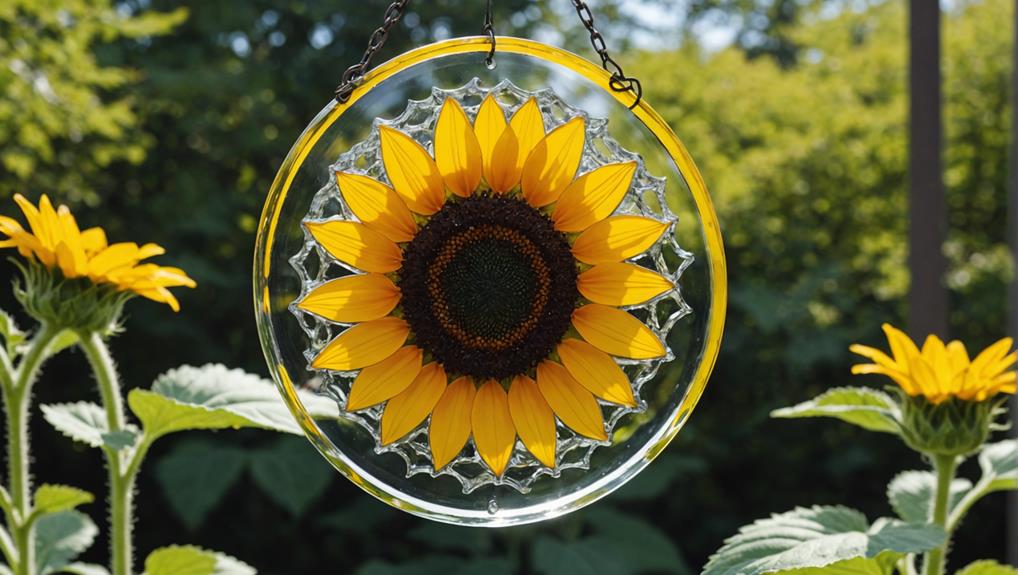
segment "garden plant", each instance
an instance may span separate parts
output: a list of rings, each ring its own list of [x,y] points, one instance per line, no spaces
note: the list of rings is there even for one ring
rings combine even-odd
[[[176,367],[159,377],[149,389],[135,389],[126,395],[126,403],[138,422],[128,420],[121,384],[106,340],[121,332],[119,320],[125,303],[138,295],[178,310],[178,302],[168,287],[195,287],[195,283],[182,269],[141,262],[165,252],[158,244],[108,243],[102,227],[81,230],[67,207],[55,208],[45,194],[36,206],[21,195],[14,196],[28,223],[27,228],[11,217],[0,216],[1,247],[15,248],[22,259],[11,259],[23,276],[15,282],[15,295],[27,314],[39,323],[30,334],[18,328],[9,314],[0,314],[0,375],[7,426],[8,474],[6,488],[0,487],[0,504],[7,526],[0,528],[0,550],[8,566],[0,566],[0,573],[30,575],[54,573],[130,575],[133,571],[134,484],[146,455],[156,440],[179,431],[253,427],[294,434],[300,432],[269,381],[218,365]],[[95,378],[101,403],[79,402],[40,406],[46,421],[68,438],[102,450],[109,476],[109,539],[111,543],[109,568],[74,560],[92,544],[99,530],[91,518],[76,508],[92,503],[95,495],[65,483],[44,483],[33,489],[28,420],[33,413],[32,390],[46,360],[74,346],[82,351]],[[255,570],[234,558],[193,546],[174,545],[153,550],[144,561],[145,575],[247,574]],[[328,401],[310,396],[303,398],[313,414],[327,417],[335,409]],[[54,479],[73,482],[73,476]]]
[[[797,509],[754,522],[729,539],[704,568],[704,575],[751,575],[771,573],[891,574],[918,575],[917,557],[921,555],[922,575],[943,575],[952,536],[973,504],[990,493],[1018,489],[1018,439],[990,442],[991,432],[1008,429],[1006,399],[1015,393],[1018,352],[1012,351],[1013,339],[1004,337],[972,358],[961,341],[944,342],[935,335],[929,335],[920,349],[903,331],[887,324],[883,326],[892,353],[856,343],[850,350],[874,363],[854,365],[853,374],[880,374],[894,381],[886,392],[860,387],[836,388],[799,405],[772,412],[778,418],[833,417],[871,431],[894,434],[929,463],[931,470],[909,470],[896,475],[887,486],[888,501],[898,516],[869,522],[862,512],[843,506],[816,506]],[[1015,575],[1018,570],[989,560],[975,562],[958,571],[956,575]],[[976,482],[956,476],[960,465],[975,455],[982,473]]]

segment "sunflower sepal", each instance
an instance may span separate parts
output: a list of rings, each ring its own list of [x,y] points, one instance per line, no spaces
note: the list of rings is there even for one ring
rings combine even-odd
[[[96,284],[86,277],[66,279],[58,268],[49,268],[33,260],[23,261],[10,258],[11,262],[20,270],[22,278],[14,280],[14,295],[27,313],[41,323],[60,329],[81,333],[98,333],[104,338],[119,332],[119,320],[125,303],[134,297],[134,292],[119,290],[114,284]]]
[[[1005,412],[1006,397],[999,397],[982,401],[970,401],[957,398],[950,398],[939,403],[932,402],[923,396],[910,396],[898,387],[887,386],[888,392],[896,395],[901,409],[901,438],[911,449],[932,456],[947,456],[966,457],[978,451],[988,440],[992,432],[1008,426],[997,421]]]

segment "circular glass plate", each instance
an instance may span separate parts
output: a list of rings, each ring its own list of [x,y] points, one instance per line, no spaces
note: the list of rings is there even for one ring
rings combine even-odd
[[[330,102],[304,131],[282,165],[270,190],[257,237],[254,282],[258,331],[270,370],[293,414],[317,449],[344,475],[371,494],[397,508],[435,520],[465,525],[504,526],[548,519],[590,504],[617,488],[645,467],[680,430],[702,393],[720,346],[726,300],[725,265],[719,226],[701,176],[680,141],[644,99],[630,111],[634,95],[610,90],[608,73],[584,59],[554,47],[522,39],[498,38],[494,70],[483,65],[489,47],[486,38],[460,38],[415,49],[372,70],[346,103]],[[455,458],[435,469],[428,443],[428,418],[398,440],[382,440],[380,429],[385,403],[348,412],[345,406],[358,371],[311,365],[327,346],[354,323],[335,322],[306,310],[307,295],[331,280],[361,272],[310,231],[324,222],[358,221],[337,184],[337,171],[396,186],[386,174],[379,127],[391,128],[411,137],[434,156],[433,134],[444,103],[453,99],[472,123],[486,97],[495,99],[508,120],[531,99],[537,104],[547,133],[574,120],[583,128],[584,141],[577,176],[610,164],[631,166],[632,182],[612,216],[638,216],[668,224],[665,233],[650,247],[626,261],[661,274],[676,286],[642,303],[616,306],[645,324],[666,347],[663,356],[649,359],[613,358],[633,388],[632,405],[597,400],[608,439],[590,439],[556,418],[554,466],[543,465],[528,449],[534,446],[517,436],[505,467],[497,471],[476,443],[477,431]],[[317,393],[313,407],[298,396],[298,389]],[[575,234],[566,234],[576,254]],[[428,219],[416,216],[421,227]]]

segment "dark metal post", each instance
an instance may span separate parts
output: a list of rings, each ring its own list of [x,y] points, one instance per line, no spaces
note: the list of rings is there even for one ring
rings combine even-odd
[[[1014,37],[1011,102],[1012,106],[1011,141],[1009,165],[1008,231],[1008,239],[1012,258],[1018,258],[1018,1],[1016,1],[1014,16]],[[1009,494],[1008,517],[1008,560],[1011,565],[1018,566],[1018,512],[1018,492],[1013,491]],[[1018,277],[1012,279],[1009,289],[1009,333],[1018,340]],[[1018,439],[1018,396],[1014,396],[1011,401],[1011,417],[1016,424],[1012,428],[1012,435]]]
[[[909,16],[910,140],[909,179],[909,266],[911,273],[908,325],[912,336],[920,339],[931,333],[947,336],[947,293],[944,283],[946,260],[943,251],[947,220],[942,175],[941,75],[940,64],[940,7],[936,0],[910,0]]]

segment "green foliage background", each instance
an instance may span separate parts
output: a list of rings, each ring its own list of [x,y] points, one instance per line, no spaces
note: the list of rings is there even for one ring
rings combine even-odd
[[[907,31],[904,2],[701,0],[690,3],[685,28],[721,21],[739,30],[735,46],[708,52],[689,34],[670,52],[621,52],[626,69],[644,79],[646,96],[691,149],[716,200],[727,241],[732,301],[721,358],[704,399],[685,431],[657,463],[623,490],[593,508],[544,525],[495,532],[442,527],[385,508],[333,473],[302,441],[246,432],[170,440],[153,454],[154,466],[141,480],[139,552],[169,541],[198,544],[234,555],[268,573],[674,573],[695,570],[740,524],[799,505],[845,503],[876,517],[886,508],[884,485],[899,469],[920,463],[895,441],[824,421],[772,421],[767,412],[849,382],[849,342],[878,343],[880,322],[902,323],[906,291]],[[83,223],[105,225],[111,238],[158,241],[170,250],[164,261],[187,269],[201,287],[181,294],[183,312],[169,319],[163,305],[130,304],[126,335],[111,342],[127,382],[142,386],[170,366],[215,361],[264,373],[251,311],[249,277],[256,221],[274,172],[301,129],[326,102],[343,69],[357,59],[385,7],[381,2],[96,0],[10,1],[0,4],[0,195],[47,193],[72,206]],[[1012,1],[959,0],[944,19],[946,152],[952,334],[977,348],[1005,332],[1005,288],[1013,267],[1004,241],[1012,36]],[[378,61],[431,39],[479,32],[484,2],[420,2],[396,30]],[[590,57],[566,2],[496,1],[499,34],[545,34]],[[82,487],[100,493],[104,480],[97,454],[69,445],[36,418],[36,475],[44,482],[71,476]],[[977,505],[950,558],[956,566],[978,557],[1004,560],[1006,537],[1001,499]],[[92,386],[76,379],[84,359],[72,355],[54,360],[38,389],[40,404],[89,398]],[[597,16],[618,49],[634,22],[613,2],[600,2]],[[679,9],[662,0],[657,9]]]

